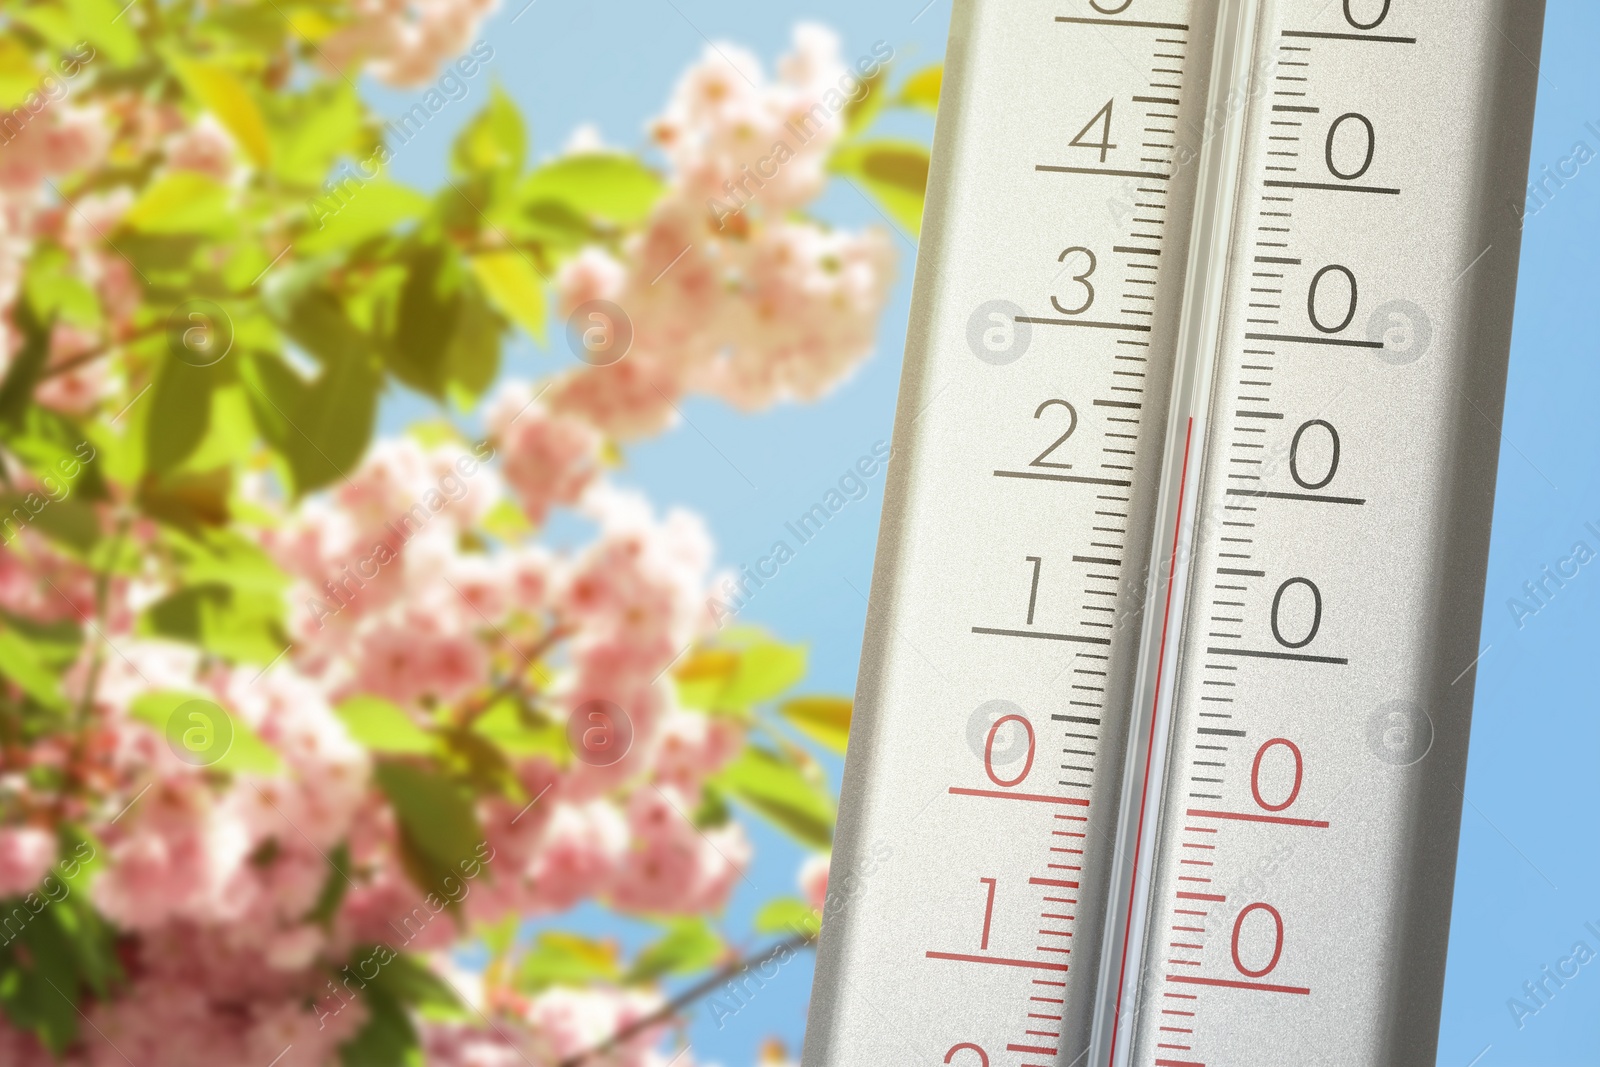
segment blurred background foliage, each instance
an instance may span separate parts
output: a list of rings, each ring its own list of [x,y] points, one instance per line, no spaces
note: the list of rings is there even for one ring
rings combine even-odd
[[[473,2],[19,0],[0,14],[0,367],[0,456],[6,545],[0,558],[0,833],[0,1061],[325,1064],[655,1062],[685,1001],[665,998],[662,981],[738,974],[763,936],[799,948],[814,934],[827,873],[813,868],[801,895],[772,900],[749,932],[721,928],[720,905],[741,867],[736,821],[761,817],[825,856],[835,812],[810,743],[843,752],[849,700],[796,694],[805,650],[749,628],[717,629],[703,609],[718,599],[704,541],[634,505],[591,504],[609,469],[671,412],[626,424],[595,416],[645,374],[668,407],[698,379],[669,376],[673,343],[647,315],[630,322],[636,355],[550,379],[589,400],[563,408],[501,383],[501,350],[513,334],[582,347],[583,328],[562,321],[594,288],[574,263],[653,273],[648,249],[657,229],[688,213],[706,243],[819,242],[818,272],[839,275],[837,236],[801,210],[815,187],[768,206],[699,205],[693,182],[734,176],[749,160],[724,155],[710,179],[673,157],[584,146],[538,157],[520,109],[483,70],[494,49],[472,35],[488,7]],[[729,84],[748,107],[814,108],[840,76],[851,78],[842,108],[825,106],[820,171],[855,183],[914,234],[928,170],[925,146],[871,132],[884,108],[934,109],[940,71],[851,73],[814,29],[786,74],[773,84],[714,46],[678,90],[684,106],[722,107]],[[487,97],[450,146],[448,181],[430,192],[393,180],[385,164],[475,77]],[[629,959],[608,941],[552,931],[519,937],[521,921],[589,898],[660,923],[660,938]],[[507,489],[474,490],[469,515],[431,525],[424,559],[392,528],[441,492],[470,457],[494,456]],[[480,870],[489,888],[446,906],[448,931],[374,964],[374,918],[393,924]],[[567,720],[600,698],[622,705],[635,750],[615,765],[585,758]],[[380,397],[399,389],[430,398],[438,412],[399,441],[374,441]],[[382,600],[348,575],[365,537],[401,561],[400,589]],[[802,388],[783,378],[757,404],[817,397],[867,351],[850,336],[827,373]],[[582,551],[542,547],[551,508],[582,511],[600,532]],[[412,110],[386,121],[365,100],[361,79],[422,90]],[[439,575],[470,609],[447,635],[429,631]],[[184,752],[191,722],[232,739],[214,754]],[[722,276],[705,301],[778,300]],[[622,896],[645,876],[663,878],[661,901]],[[746,340],[711,333],[696,360]],[[872,284],[848,313],[873,323]],[[515,413],[484,413],[497,382]],[[466,970],[451,948],[479,946]],[[413,656],[434,673],[412,685]],[[815,352],[786,341],[783,360]]]

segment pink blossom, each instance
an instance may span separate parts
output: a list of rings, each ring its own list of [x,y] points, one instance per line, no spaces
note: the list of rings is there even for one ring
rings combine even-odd
[[[736,755],[744,740],[745,729],[732,718],[712,716],[699,712],[676,709],[664,717],[654,773],[659,781],[686,793],[693,793],[705,778],[719,770]]]
[[[822,911],[827,894],[830,864],[830,855],[811,856],[802,864],[798,877],[799,885],[804,899],[818,912]]]
[[[579,305],[596,300],[613,300],[619,295],[627,277],[627,268],[605,249],[591,246],[585,248],[562,266],[557,278],[557,284],[562,312],[569,315]]]
[[[599,473],[600,434],[588,422],[548,411],[526,383],[511,383],[503,387],[490,402],[485,415],[486,425],[502,456],[504,476],[518,496],[529,519],[536,524],[543,522],[551,506],[575,504]]]
[[[657,787],[636,792],[629,803],[629,823],[635,839],[611,896],[615,905],[625,910],[687,914],[720,909],[749,861],[751,851],[741,829],[734,823],[704,829],[696,827],[691,820],[696,804],[670,788]]]
[[[212,115],[206,114],[192,125],[177,132],[166,141],[165,149],[168,165],[174,169],[194,171],[220,182],[227,182],[234,174],[237,166],[235,144],[232,137]]]
[[[54,834],[44,829],[23,826],[0,828],[0,897],[16,896],[28,892],[39,884],[56,860],[57,842]]]
[[[540,911],[561,911],[573,906],[583,899],[601,894],[612,884],[627,845],[628,830],[621,814],[609,802],[597,800],[581,804],[559,803],[551,815],[540,849],[526,871],[532,890],[532,898]]]
[[[396,87],[418,87],[434,80],[445,63],[466,51],[483,20],[498,6],[497,0],[354,0],[349,6],[355,17],[323,42],[317,51],[340,72],[352,64],[363,64],[377,79]],[[474,52],[481,59],[486,57],[480,52]]]

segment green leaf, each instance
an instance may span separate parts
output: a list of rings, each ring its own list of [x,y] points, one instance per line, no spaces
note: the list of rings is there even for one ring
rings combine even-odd
[[[48,707],[59,709],[66,705],[60,693],[55,675],[49,668],[41,651],[32,641],[14,629],[0,629],[0,673],[39,703]]]
[[[389,233],[404,224],[414,222],[422,217],[430,202],[426,196],[410,188],[380,178],[347,188],[348,195],[318,195],[309,201],[313,227],[295,243],[301,254],[312,255],[332,250],[353,248],[370,239]]]
[[[848,743],[853,704],[849,698],[814,696],[794,699],[783,703],[779,709],[781,715],[804,734],[837,753],[844,754]]]
[[[370,696],[356,696],[346,700],[337,707],[336,713],[354,740],[374,751],[393,754],[428,754],[438,749],[434,738],[419,726],[402,710],[386,700]]]
[[[151,408],[145,427],[146,467],[152,473],[163,474],[177,467],[197,448],[209,429],[212,393],[224,373],[215,367],[196,367],[169,355],[158,370],[149,401]]]
[[[288,461],[296,492],[303,494],[344,477],[365,450],[375,424],[377,399],[382,377],[374,361],[372,341],[350,321],[336,297],[318,288],[298,294],[281,311],[280,325],[299,346],[318,359],[320,374],[309,382],[276,357],[264,357],[241,362],[241,375],[249,388],[254,417],[268,443]]]
[[[738,649],[738,665],[717,699],[717,707],[743,709],[776,697],[798,683],[805,676],[807,659],[804,647],[781,644],[764,638],[760,638]]]
[[[575,934],[550,931],[539,935],[533,947],[522,958],[517,972],[518,988],[529,993],[536,993],[557,985],[584,986],[599,983],[616,983],[622,979],[615,946],[609,943],[588,939]]]
[[[138,631],[145,636],[164,637],[199,645],[203,649],[232,662],[270,664],[289,644],[282,620],[284,607],[281,596],[245,591],[220,582],[203,582],[178,590],[150,606],[141,617]]]
[[[0,610],[0,618],[5,626],[17,632],[31,644],[40,664],[52,671],[63,671],[77,659],[82,647],[83,629],[76,621],[65,619],[46,623]]]
[[[0,422],[17,423],[31,403],[34,390],[48,358],[53,322],[48,318],[41,320],[28,300],[16,302],[13,314],[17,331],[22,335],[23,344],[13,360],[0,387]]]
[[[228,68],[216,63],[174,56],[168,58],[169,65],[192,98],[211,111],[234,138],[248,157],[259,167],[265,167],[270,163],[272,152],[271,136],[262,112],[247,86]],[[91,0],[95,3],[110,3],[114,0]]]
[[[235,717],[235,730],[232,744],[222,758],[210,765],[214,770],[262,775],[273,775],[281,773],[283,766],[279,753]]]
[[[799,681],[806,672],[806,653],[803,646],[784,645],[774,641],[757,627],[735,627],[724,632],[714,647],[697,650],[673,675],[678,685],[680,702],[686,706],[711,711],[744,714],[753,706],[781,694]]]
[[[881,65],[871,76],[863,79],[864,91],[861,96],[851,98],[846,105],[842,116],[846,138],[851,137],[867,127],[889,102],[883,89],[889,75],[889,68]]]
[[[66,0],[66,6],[79,37],[87,36],[93,44],[103,49],[113,63],[126,66],[135,64],[140,58],[141,44],[130,19],[118,18],[122,13],[121,5],[114,0]]]
[[[875,140],[848,145],[837,151],[830,161],[830,169],[843,176],[859,180],[893,217],[913,235],[919,234],[929,166],[927,147],[908,141]]]
[[[61,880],[77,893],[87,893],[93,881],[105,864],[104,843],[82,828],[71,824],[62,823],[57,826],[59,858],[53,870]]]
[[[736,800],[753,809],[808,846],[819,849],[830,848],[836,811],[829,795],[817,784],[806,777],[792,764],[779,755],[763,748],[751,746],[745,749],[735,761],[711,779],[711,784],[726,791]]]
[[[374,157],[366,130],[361,100],[356,90],[341,79],[332,79],[291,94],[273,94],[262,103],[272,140],[272,170],[282,180],[304,187],[320,186],[341,158],[363,159],[381,164],[386,154],[380,151]],[[273,21],[274,29],[283,30],[285,13],[269,7],[262,9],[262,18]]]
[[[8,543],[24,528],[31,527],[57,542],[81,554],[89,551],[99,540],[101,533],[100,518],[92,504],[69,497],[53,497],[32,491],[0,493],[0,539]],[[54,480],[58,488],[63,484]]]
[[[210,714],[224,719],[231,732],[231,739],[222,756],[204,765],[210,769],[224,772],[269,775],[281,772],[283,765],[279,753],[269,745],[245,722],[226,708],[204,696],[188,692],[166,690],[144,693],[134,699],[129,708],[129,715],[166,735],[173,715],[187,704],[199,702],[208,705]]]
[[[21,105],[27,95],[39,89],[41,76],[27,48],[13,36],[0,38],[0,110],[9,111]]]
[[[99,329],[104,319],[97,294],[83,279],[78,264],[57,245],[46,243],[37,248],[27,265],[24,280],[24,290],[36,321],[49,321],[53,315],[61,321],[91,329]]]
[[[462,295],[460,319],[446,359],[448,381],[451,387],[466,394],[457,398],[465,401],[463,408],[470,408],[472,400],[481,395],[496,379],[499,369],[502,336],[505,331],[505,322],[478,291],[467,289]]]
[[[820,915],[814,908],[798,898],[784,897],[769,902],[760,909],[752,923],[758,933],[790,935],[798,933],[814,936],[820,928]]]
[[[25,408],[17,421],[6,425],[5,447],[44,482],[48,477],[68,487],[72,495],[82,500],[104,500],[107,495],[106,483],[97,461],[99,454],[80,427],[70,419],[52,410],[34,405]]]
[[[510,757],[523,757],[540,755],[559,760],[565,758],[571,749],[564,730],[552,720],[538,718],[528,713],[514,700],[507,698],[496,703],[473,723],[473,730],[497,746]]]
[[[492,91],[487,105],[467,125],[456,139],[451,156],[452,168],[460,175],[471,176],[487,172],[514,175],[521,173],[527,146],[527,137],[522,118],[514,101],[497,85]]]
[[[942,83],[943,65],[936,64],[922,69],[910,76],[902,86],[899,97],[900,103],[933,112],[937,110]]]
[[[173,531],[165,531],[165,546],[179,566],[185,581],[192,585],[217,584],[245,593],[277,596],[289,586],[289,579],[260,545],[245,533],[235,529],[201,531],[193,536]]]
[[[347,842],[341,842],[328,854],[327,865],[328,869],[323,887],[313,908],[306,916],[306,921],[316,923],[326,928],[330,925],[342,902],[350,885],[348,873],[351,868],[350,852]]]
[[[339,1048],[341,1067],[422,1067],[422,1058],[417,1033],[404,1004],[385,991],[369,983],[362,996],[368,1019],[359,1032]]]
[[[146,189],[124,217],[123,221],[130,229],[149,234],[215,234],[231,230],[236,224],[226,188],[207,176],[188,170],[178,170],[160,177]]]
[[[522,921],[522,916],[513,911],[494,923],[480,922],[473,931],[476,937],[497,961],[504,957],[515,944],[518,930]]]
[[[401,256],[407,274],[400,292],[393,334],[387,351],[389,367],[401,381],[436,398],[443,396],[449,369],[448,359],[462,314],[461,267],[455,251],[438,243],[415,244]]]
[[[223,467],[237,467],[250,459],[256,445],[256,431],[247,391],[238,381],[235,374],[222,374],[211,393],[206,434],[187,459],[185,466],[188,470],[208,471]]]
[[[542,345],[546,339],[545,332],[547,297],[544,285],[545,281],[524,253],[512,250],[475,255],[469,261],[473,273],[497,309],[510,320],[516,323]]]
[[[738,669],[740,655],[735,651],[719,648],[697,649],[672,672],[676,684],[678,701],[684,707],[706,710],[719,710],[718,698]]]
[[[55,49],[63,53],[71,53],[80,70],[83,62],[96,57],[94,47],[82,47],[86,42],[74,22],[73,15],[64,2],[47,4],[41,3],[28,6],[11,5],[5,15],[17,24],[31,29]]]
[[[172,527],[194,533],[201,533],[204,529],[221,527],[229,521],[229,496],[232,486],[230,467],[222,466],[206,471],[172,473],[164,476],[148,475],[140,482],[136,500],[141,511],[146,515]]]
[[[0,950],[0,1006],[14,1025],[35,1035],[59,1057],[78,1035],[77,1005],[91,996],[105,997],[121,974],[114,947],[115,932],[97,916],[84,895],[75,894],[53,902],[40,895],[0,902],[0,911],[7,923],[7,943]]]
[[[663,937],[641,951],[626,976],[626,981],[633,983],[651,982],[664,976],[678,976],[695,973],[714,965],[726,951],[722,940],[703,917],[674,920]]]
[[[432,768],[391,759],[380,759],[375,767],[374,778],[394,808],[402,826],[419,849],[442,866],[453,868],[473,855],[474,848],[484,840],[470,798],[453,782]],[[418,886],[426,891],[438,890],[438,885]]]
[[[407,953],[397,953],[394,958],[382,964],[378,976],[368,983],[392,998],[415,1009],[421,1009],[432,1018],[464,1014],[465,1008],[450,985],[442,979],[420,959]]]
[[[596,217],[624,226],[638,224],[648,216],[665,188],[660,176],[633,157],[618,153],[586,153],[562,157],[533,171],[518,189],[518,200],[526,210],[547,202],[553,202],[587,217]]]

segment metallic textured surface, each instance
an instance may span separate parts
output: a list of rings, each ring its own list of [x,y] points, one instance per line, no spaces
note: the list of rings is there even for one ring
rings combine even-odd
[[[1252,18],[1254,83],[1210,77],[1218,0],[1069,0],[1056,4],[956,2],[889,479],[804,1064],[1075,1064],[1085,1055],[1098,1002],[1120,1010],[1116,1059],[1144,1064],[1432,1062],[1465,753],[1474,659],[1518,242],[1511,210],[1525,170],[1542,5],[1508,0],[1228,0]],[[1178,352],[1199,161],[1229,122],[1240,129],[1220,331],[1203,352]],[[1130,906],[1117,817],[1135,794],[1148,798],[1149,825],[1132,837],[1144,851],[1131,960],[1115,936],[1100,967],[1108,917]],[[1186,500],[1167,666],[1156,660],[1173,530],[1163,508]],[[1176,363],[1198,359],[1210,392],[1169,403]],[[1187,475],[1174,434],[1191,404],[1202,417]],[[1143,766],[1129,730],[1159,750],[1149,791],[1124,770]],[[1168,676],[1154,735],[1143,687]],[[1307,294],[1320,271],[1314,321]]]
[[[1131,1063],[1432,1064],[1436,1041],[1485,568],[1520,233],[1511,210],[1525,183],[1543,5],[1501,0],[1396,3],[1378,28],[1356,30],[1390,5],[1261,0],[1257,47],[1280,50],[1272,90],[1249,107],[1227,288],[1193,515],[1198,521],[1185,608],[1139,986],[1124,1008],[1135,1032]],[[1333,331],[1347,315],[1351,276],[1358,285],[1349,327]],[[1338,469],[1327,482],[1333,430],[1339,437]],[[1340,124],[1330,164],[1326,138]],[[1320,273],[1314,321],[1309,292]]]

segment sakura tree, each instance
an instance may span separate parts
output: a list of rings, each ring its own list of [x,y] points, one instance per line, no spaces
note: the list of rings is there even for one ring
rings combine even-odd
[[[689,67],[650,132],[657,149],[639,158],[584,137],[535,162],[518,109],[485,72],[494,47],[478,33],[493,0],[19,0],[0,15],[0,902],[0,1063],[23,1065],[386,1065],[687,1067],[681,1011],[721,977],[805,948],[825,898],[833,801],[808,742],[842,751],[849,701],[789,693],[804,672],[804,650],[722,621],[716,553],[704,522],[618,485],[628,443],[671,427],[684,397],[709,394],[749,412],[822,397],[868,355],[895,263],[887,232],[833,228],[805,213],[833,174],[858,183],[913,229],[927,165],[920,147],[866,134],[882,106],[932,107],[937,70],[890,85],[887,45],[847,65],[831,32],[803,25],[770,76],[752,54],[721,44]],[[396,181],[387,165],[407,118],[386,122],[361,97],[359,79],[417,89],[416,123],[473,92],[483,103],[453,143],[449,181],[430,193]],[[729,931],[720,914],[752,857],[743,819],[768,818],[814,850],[797,897],[770,901],[750,931]],[[657,924],[660,938],[629,959],[609,942],[521,928],[586,901]],[[515,332],[573,347],[581,361],[542,382],[503,379],[500,350]],[[433,398],[438,416],[401,435],[373,440],[381,397],[399,389]],[[545,533],[554,514],[579,517],[593,536],[559,548]]]

